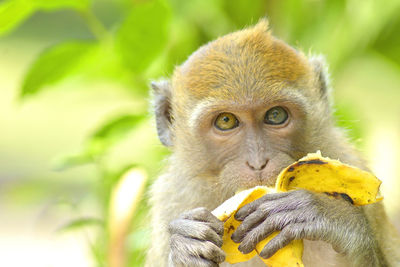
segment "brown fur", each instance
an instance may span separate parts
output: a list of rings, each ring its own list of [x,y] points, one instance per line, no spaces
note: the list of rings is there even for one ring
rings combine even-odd
[[[285,86],[289,86],[302,80],[304,88],[310,84],[311,69],[305,56],[273,37],[267,29],[267,23],[264,19],[255,27],[222,37],[211,43],[204,46],[194,53],[185,64],[175,70],[173,81],[173,86],[178,100],[182,98],[185,103],[186,98],[202,99],[206,97],[216,97],[236,100],[249,95],[253,97],[264,96],[265,90],[259,86],[258,81],[266,81],[270,86],[270,91],[279,90]]]
[[[266,20],[262,20],[256,26],[224,36],[200,48],[184,64],[176,68],[171,82],[164,82],[169,88],[166,103],[170,106],[155,114],[170,112],[171,123],[167,118],[157,117],[157,124],[169,124],[158,131],[159,135],[164,139],[163,143],[170,144],[173,152],[168,161],[166,170],[153,185],[151,193],[152,211],[152,245],[148,253],[147,266],[167,266],[169,250],[169,242],[168,223],[184,211],[199,207],[205,207],[212,210],[234,194],[239,185],[248,187],[256,185],[243,180],[243,176],[238,176],[237,163],[229,163],[230,157],[213,154],[212,145],[203,140],[207,133],[202,129],[208,126],[200,125],[190,120],[194,110],[201,102],[222,104],[229,108],[230,103],[244,107],[262,105],[273,99],[284,97],[303,109],[301,117],[305,123],[291,135],[287,137],[293,139],[290,150],[280,161],[268,179],[262,180],[260,184],[273,185],[271,177],[288,164],[310,152],[321,150],[324,155],[366,169],[366,165],[359,155],[348,142],[342,130],[335,127],[332,119],[329,98],[329,90],[323,66],[318,59],[308,59],[302,54],[271,35]],[[365,207],[364,211],[377,241],[379,258],[382,266],[400,266],[399,241],[383,210],[382,205],[379,203]],[[306,266],[358,266],[356,262],[336,253],[328,243],[307,242],[304,257]],[[236,266],[264,266],[258,259]],[[270,146],[278,151],[285,140],[278,138]],[[154,83],[156,97],[160,93]],[[229,266],[225,262],[220,266]],[[226,163],[222,169],[221,162]],[[232,149],[227,144],[226,149]]]

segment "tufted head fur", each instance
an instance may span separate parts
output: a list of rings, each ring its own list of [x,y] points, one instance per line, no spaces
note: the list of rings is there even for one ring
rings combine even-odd
[[[320,99],[327,98],[327,84],[323,64],[320,58],[314,57],[309,60],[304,54],[287,45],[282,41],[273,37],[269,29],[267,20],[262,19],[259,23],[252,27],[223,36],[203,46],[196,51],[180,66],[176,67],[171,81],[163,81],[159,83],[152,83],[156,100],[164,99],[161,110],[156,110],[158,133],[163,144],[172,147],[174,135],[170,130],[174,127],[171,118],[175,117],[187,120],[187,111],[200,101],[217,99],[231,101],[238,103],[252,102],[266,100],[286,88],[295,89],[309,98]],[[325,103],[322,107],[330,106]],[[320,110],[325,113],[330,111]]]

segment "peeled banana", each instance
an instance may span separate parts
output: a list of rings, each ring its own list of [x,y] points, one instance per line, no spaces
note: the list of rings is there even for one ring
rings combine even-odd
[[[320,152],[312,153],[285,168],[279,175],[274,188],[270,188],[263,186],[259,186],[246,190],[240,192],[226,201],[212,212],[217,218],[224,222],[224,231],[222,248],[226,254],[226,261],[232,264],[249,260],[259,253],[268,242],[280,232],[275,232],[264,240],[257,244],[256,249],[248,254],[242,254],[238,249],[239,244],[232,241],[230,237],[240,224],[241,222],[234,219],[235,212],[245,205],[268,193],[284,192],[299,189],[304,189],[320,193],[325,193],[333,197],[346,199],[355,205],[364,205],[380,201],[383,197],[378,197],[378,193],[381,181],[372,174],[352,166],[344,164],[337,160],[333,160],[321,156]],[[276,252],[273,256],[268,259],[261,258],[266,265],[272,267],[300,267],[304,266],[302,262],[303,244],[303,240],[295,240],[283,248]]]

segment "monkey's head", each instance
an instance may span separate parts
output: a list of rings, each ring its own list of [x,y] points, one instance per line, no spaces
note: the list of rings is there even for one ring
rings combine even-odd
[[[191,55],[188,60],[176,69],[171,80],[152,83],[158,134],[162,143],[172,149],[173,153],[171,164],[181,169],[190,176],[196,176],[233,190],[259,185],[273,185],[277,175],[284,167],[308,153],[323,149],[329,135],[324,129],[332,127],[331,113],[323,65],[319,58],[309,58],[270,35],[267,20],[261,20],[256,26],[224,36],[202,47]]]

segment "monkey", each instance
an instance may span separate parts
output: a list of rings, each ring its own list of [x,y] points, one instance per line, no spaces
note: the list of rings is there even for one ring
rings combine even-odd
[[[204,45],[196,51],[182,64],[176,67],[171,78],[152,82],[153,102],[157,132],[161,143],[171,150],[164,172],[153,183],[150,194],[152,224],[151,246],[148,251],[146,266],[190,266],[194,267],[229,266],[222,248],[223,223],[210,212],[238,191],[259,185],[273,186],[277,176],[282,169],[309,153],[319,150],[326,156],[369,171],[359,152],[352,146],[343,130],[335,125],[330,85],[325,62],[322,56],[308,56],[272,35],[266,19],[261,19],[256,25],[226,35]],[[326,195],[303,190],[266,195],[238,210],[234,217],[242,222],[230,238],[240,244],[239,249],[242,253],[248,253],[254,249],[256,244],[275,231],[281,231],[260,252],[260,257],[267,258],[294,239],[304,239],[303,263],[308,266],[400,266],[400,241],[384,210],[382,202],[359,207],[353,205],[345,199],[333,199]],[[248,261],[233,266],[265,266],[258,256]]]

